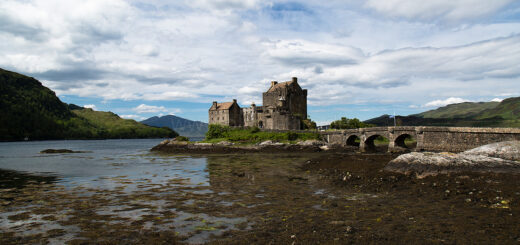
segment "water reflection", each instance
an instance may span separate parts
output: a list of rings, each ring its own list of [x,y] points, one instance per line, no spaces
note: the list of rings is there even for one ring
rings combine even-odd
[[[77,141],[68,149],[93,151],[89,153],[44,155],[37,153],[44,148],[52,148],[42,143],[25,145],[25,155],[18,150],[10,151],[13,147],[0,144],[0,168],[12,170],[0,171],[2,177],[0,198],[5,201],[0,207],[2,212],[0,226],[3,242],[12,242],[21,239],[27,242],[47,242],[54,243],[87,241],[110,242],[126,240],[137,242],[141,239],[167,237],[169,241],[181,241],[189,243],[199,243],[207,241],[216,236],[225,236],[236,231],[251,229],[254,225],[279,216],[273,211],[281,208],[283,213],[294,201],[314,194],[316,181],[308,174],[298,169],[298,164],[311,156],[293,155],[260,155],[176,156],[151,153],[146,149],[147,141],[133,142],[117,141],[124,145],[119,148],[110,141],[98,141],[102,146],[87,142]],[[321,201],[321,196],[303,201],[299,210],[306,206],[311,207]],[[68,148],[62,146],[63,142],[58,142],[57,148]],[[20,171],[32,172],[24,175]]]

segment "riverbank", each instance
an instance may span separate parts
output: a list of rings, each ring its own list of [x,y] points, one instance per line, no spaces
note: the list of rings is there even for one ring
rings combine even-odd
[[[173,139],[169,140],[165,140],[152,148],[151,151],[156,152],[176,154],[228,154],[251,153],[315,153],[320,152],[333,153],[358,152],[359,148],[355,146],[345,146],[334,144],[326,144],[325,142],[318,140],[310,140],[295,142],[274,142],[269,140],[258,143],[242,143],[238,144],[227,141],[223,141],[214,143],[179,141]],[[379,146],[373,151],[386,152],[386,146]]]
[[[219,154],[242,153],[288,153],[295,152],[308,153],[326,151],[334,152],[342,150],[341,146],[333,147],[326,146],[322,141],[312,140],[292,144],[269,141],[265,141],[257,144],[236,144],[226,141],[215,143],[189,142],[185,141],[165,140],[150,150],[153,151],[167,153],[194,154]]]

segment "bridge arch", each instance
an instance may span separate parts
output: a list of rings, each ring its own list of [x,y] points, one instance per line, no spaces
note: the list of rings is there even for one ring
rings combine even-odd
[[[386,143],[386,146],[384,146],[384,142],[389,142],[388,140],[388,136],[383,133],[384,134],[372,134],[369,136],[367,136],[364,142],[364,151],[382,151],[386,152],[388,149],[388,143]],[[376,146],[376,141],[382,141],[377,145]]]
[[[394,147],[399,147],[407,149],[412,149],[416,147],[416,142],[415,144],[405,142],[408,140],[416,140],[413,134],[405,133],[403,133],[395,137],[394,143]]]
[[[346,145],[349,146],[360,146],[360,143],[361,139],[358,135],[354,134],[350,135],[349,134],[346,138]]]

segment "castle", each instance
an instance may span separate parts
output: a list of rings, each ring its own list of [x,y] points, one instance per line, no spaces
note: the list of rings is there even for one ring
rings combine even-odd
[[[215,100],[209,110],[209,124],[217,124],[231,126],[236,126],[257,127],[265,129],[284,130],[298,130],[303,128],[302,124],[302,120],[307,119],[307,90],[301,88],[297,82],[297,78],[293,77],[291,81],[279,83],[273,80],[269,89],[262,94],[263,103],[261,107],[254,104],[247,108],[240,108],[235,98],[232,102],[217,103]]]

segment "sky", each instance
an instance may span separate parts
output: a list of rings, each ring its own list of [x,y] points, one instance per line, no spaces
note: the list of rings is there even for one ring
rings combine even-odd
[[[367,119],[386,114],[408,115],[437,108],[448,104],[469,101],[496,101],[520,95],[520,1],[508,0],[383,0],[276,1],[264,0],[126,0],[17,0],[1,0],[0,5],[0,67],[34,77],[56,92],[62,101],[103,111],[111,111],[125,118],[140,120],[153,116],[172,114],[189,119],[208,122],[207,112],[212,101],[230,101],[235,98],[245,108],[252,103],[261,104],[261,94],[269,88],[271,81],[288,81],[295,76],[303,88],[308,90],[308,115],[321,126],[341,117]]]

